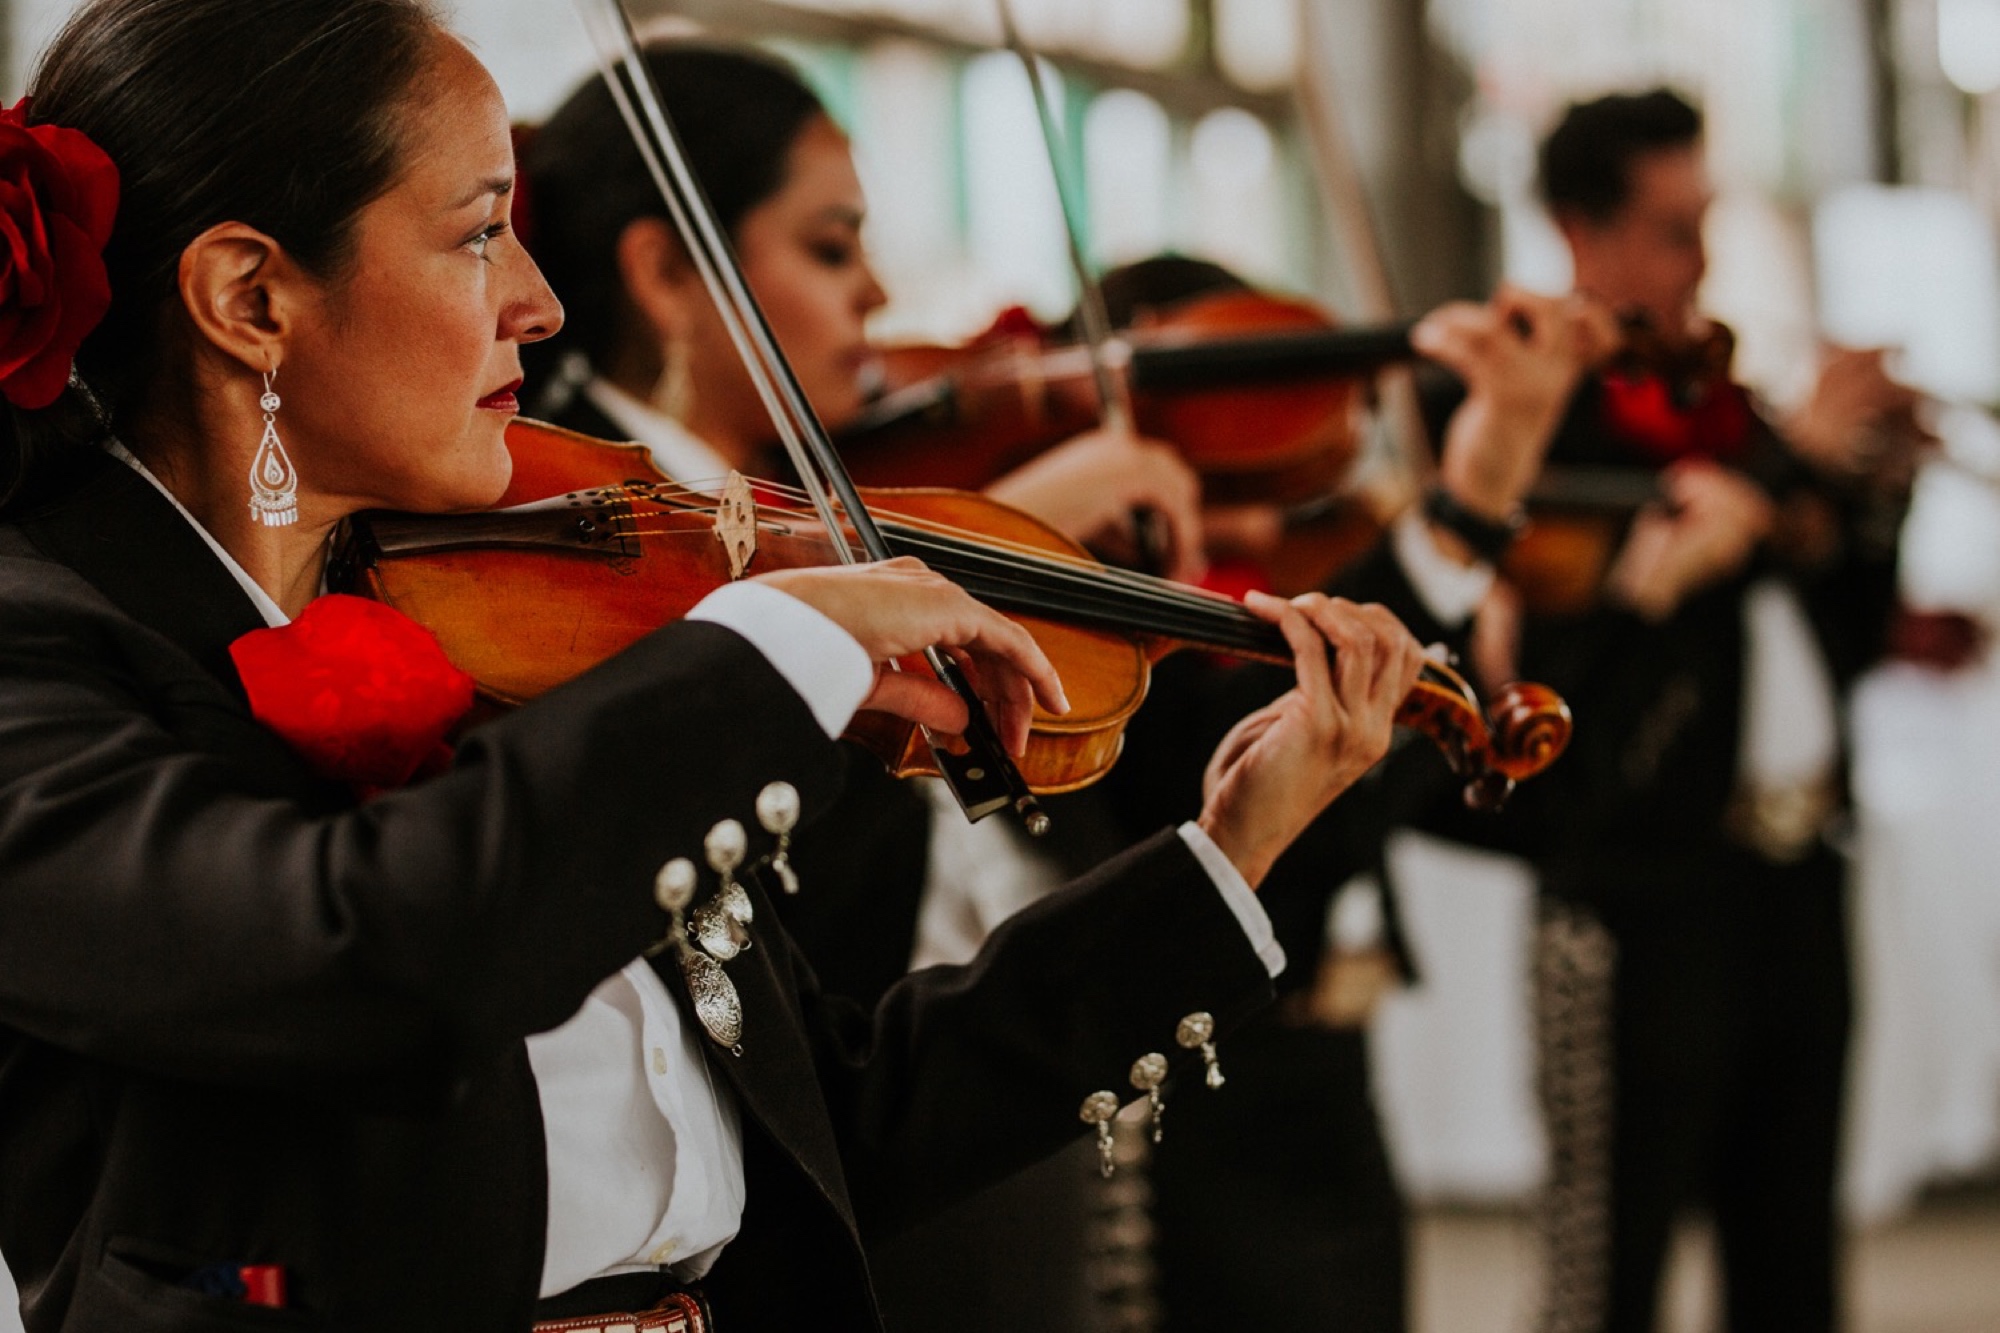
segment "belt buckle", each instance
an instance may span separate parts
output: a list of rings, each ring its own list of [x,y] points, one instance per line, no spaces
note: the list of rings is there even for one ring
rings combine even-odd
[[[620,1313],[538,1322],[533,1327],[535,1333],[714,1333],[700,1298],[691,1293],[678,1292],[665,1297],[651,1309],[643,1312]]]
[[[1323,958],[1311,989],[1290,995],[1281,1000],[1281,1015],[1295,1026],[1313,1026],[1336,1030],[1366,1027],[1386,995],[1396,989],[1402,980],[1395,956],[1384,945],[1376,944],[1360,949],[1333,949]]]
[[[1773,864],[1792,864],[1804,859],[1818,843],[1837,804],[1834,781],[1824,778],[1778,786],[1744,785],[1731,801],[1725,818],[1725,828],[1737,842]]]

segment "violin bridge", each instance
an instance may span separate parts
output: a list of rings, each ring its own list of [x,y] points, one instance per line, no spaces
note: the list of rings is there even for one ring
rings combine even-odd
[[[732,470],[718,498],[714,529],[717,540],[723,545],[729,561],[731,580],[743,578],[756,552],[757,526],[756,502],[751,486],[740,472]]]

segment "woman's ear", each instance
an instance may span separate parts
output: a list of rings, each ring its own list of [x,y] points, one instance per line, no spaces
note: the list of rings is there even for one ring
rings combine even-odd
[[[221,352],[258,373],[281,365],[304,292],[305,276],[291,263],[275,240],[244,223],[221,223],[200,235],[182,252],[178,273],[179,295],[199,335]]]
[[[641,217],[630,222],[617,239],[616,258],[624,293],[663,346],[686,337],[693,326],[698,303],[706,305],[708,296],[669,221],[655,217]]]

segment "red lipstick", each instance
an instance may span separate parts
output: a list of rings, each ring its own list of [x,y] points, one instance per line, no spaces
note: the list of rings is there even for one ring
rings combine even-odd
[[[493,410],[511,414],[519,413],[520,405],[516,394],[525,381],[520,377],[478,401],[477,406],[483,409]]]

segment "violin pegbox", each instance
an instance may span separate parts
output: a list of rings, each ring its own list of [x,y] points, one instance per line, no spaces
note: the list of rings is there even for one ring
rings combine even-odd
[[[754,493],[748,481],[740,472],[732,470],[719,494],[715,514],[714,532],[717,540],[723,545],[729,562],[731,580],[741,580],[755,556],[757,536],[757,513]]]

